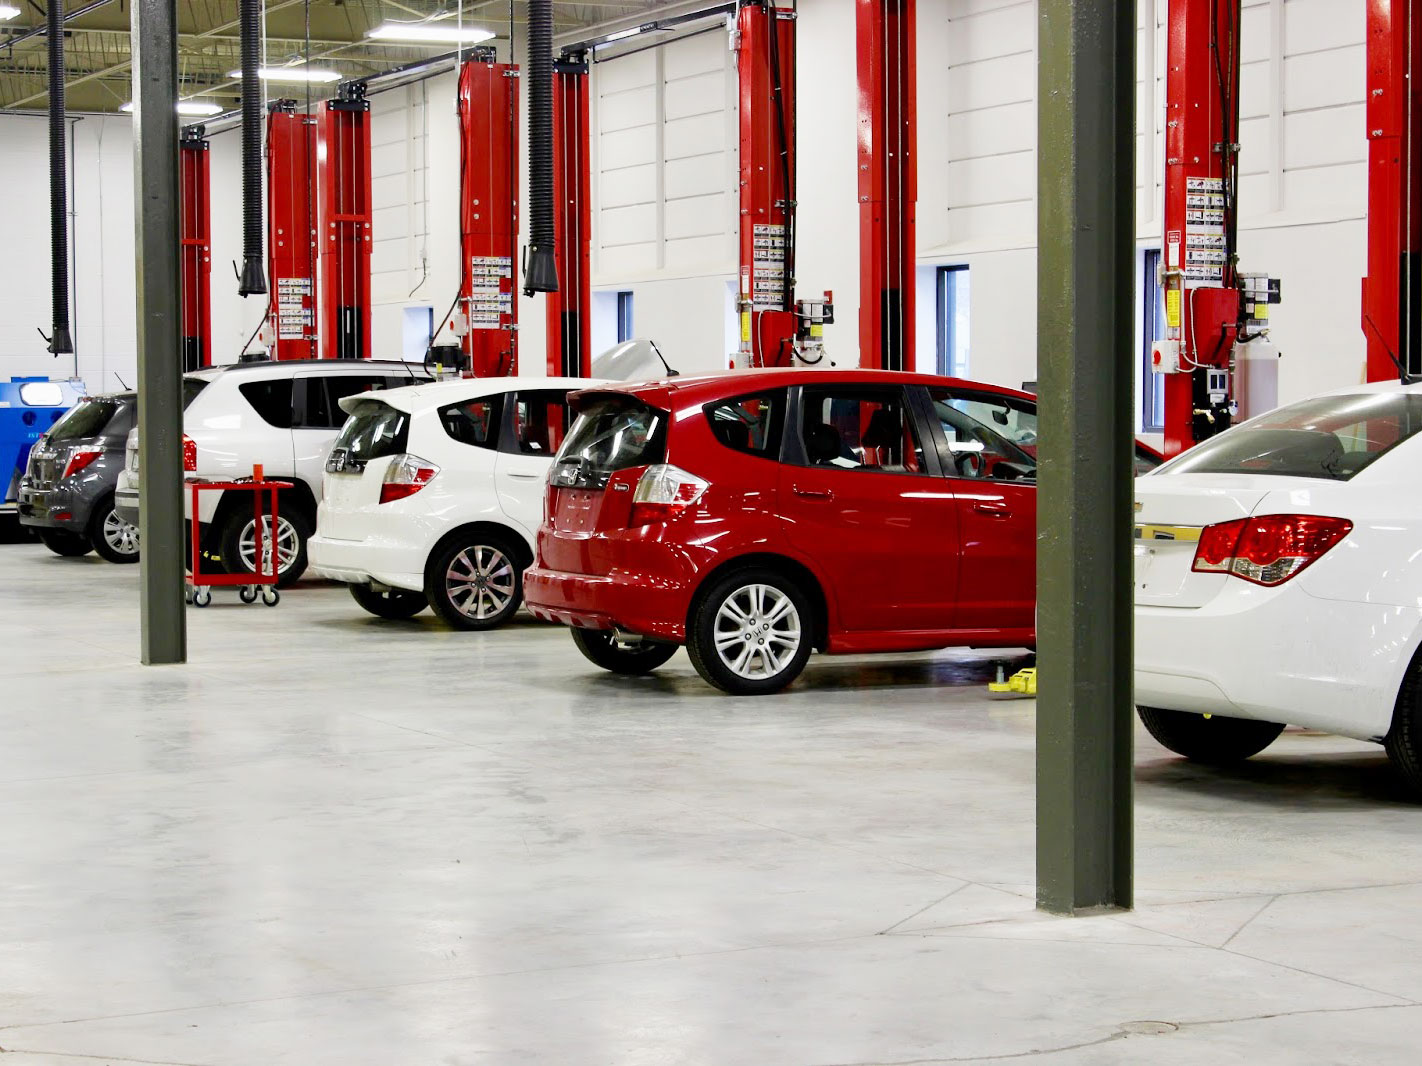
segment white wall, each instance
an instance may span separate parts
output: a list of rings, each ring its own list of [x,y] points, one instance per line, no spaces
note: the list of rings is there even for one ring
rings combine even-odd
[[[1358,294],[1365,254],[1364,6],[1360,0],[1244,0],[1240,250],[1244,267],[1282,275],[1284,302],[1275,312],[1273,337],[1282,352],[1281,400],[1357,380],[1363,360]],[[653,337],[676,365],[689,370],[723,367],[736,339],[726,295],[736,271],[737,193],[735,58],[720,31],[592,66],[593,232],[593,284],[599,291],[633,290],[637,334]],[[1035,377],[1036,0],[919,0],[919,364],[933,365],[933,267],[963,263],[971,268],[971,374],[1013,386]],[[373,336],[376,355],[400,352],[404,308],[430,305],[442,316],[457,287],[457,135],[452,74],[373,97]],[[801,0],[799,7],[799,288],[803,295],[834,289],[839,317],[825,335],[832,358],[842,365],[857,361],[859,236],[855,166],[854,5],[847,0]],[[85,119],[76,123],[76,303],[80,370],[113,385],[134,375],[132,179],[128,119]],[[9,218],[11,254],[0,263],[0,367],[11,373],[61,372],[32,328],[49,322],[47,218],[40,210]],[[219,359],[233,359],[263,312],[256,299],[239,300],[230,264],[240,256],[238,133],[213,137],[213,342]],[[1163,138],[1165,0],[1139,0],[1137,238],[1142,247],[1159,246]],[[9,192],[16,203],[48,202],[43,119],[0,116]],[[520,352],[525,372],[544,366],[544,300],[520,298]],[[595,302],[594,337],[612,336],[615,300]]]
[[[136,383],[133,181],[131,125],[127,117],[78,117],[72,120],[71,258],[72,262],[71,308],[76,355],[52,357],[36,329],[51,330],[51,295],[47,119],[41,116],[0,115],[0,154],[4,158],[5,191],[15,209],[6,213],[0,269],[0,375],[80,376],[94,392]]]

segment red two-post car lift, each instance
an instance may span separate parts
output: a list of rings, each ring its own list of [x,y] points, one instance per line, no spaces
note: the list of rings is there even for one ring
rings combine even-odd
[[[211,365],[211,283],[210,152],[202,125],[184,128],[180,141],[180,264],[182,351],[183,370],[187,372]]]

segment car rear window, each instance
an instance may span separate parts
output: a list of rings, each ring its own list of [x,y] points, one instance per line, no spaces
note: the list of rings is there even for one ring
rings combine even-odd
[[[239,385],[240,393],[263,420],[275,428],[290,429],[293,423],[292,408],[293,380],[289,376],[264,380],[245,382]]]
[[[404,452],[407,444],[408,418],[404,412],[376,400],[364,400],[357,403],[350,413],[332,450],[332,459],[340,455],[343,469],[360,469],[371,460]]]
[[[555,487],[604,488],[611,474],[619,470],[662,462],[665,455],[665,442],[668,413],[647,404],[634,396],[610,395],[592,398],[583,404],[579,415],[557,455],[550,478]]]
[[[1389,391],[1319,397],[1292,404],[1252,419],[1225,433],[1201,443],[1159,468],[1154,476],[1193,473],[1234,473],[1349,480],[1391,449],[1422,429],[1422,393]]]
[[[207,386],[208,382],[205,378],[185,377],[183,381],[183,405],[185,410]]]
[[[47,433],[47,438],[51,443],[92,437],[100,435],[122,405],[118,399],[107,397],[83,399],[63,415]]]
[[[720,443],[733,450],[765,458],[775,458],[779,455],[785,414],[786,390],[774,390],[717,402],[705,406],[704,411],[713,435]]]

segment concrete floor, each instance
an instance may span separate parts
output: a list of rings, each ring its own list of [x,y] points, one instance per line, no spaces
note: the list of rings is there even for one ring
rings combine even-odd
[[[190,618],[190,666],[137,666],[137,568],[53,557],[38,545],[0,545],[0,663],[7,681],[0,735],[0,1066],[89,1062],[193,1064],[889,1064],[1026,1060],[1044,1064],[1415,1063],[1422,1022],[1422,812],[1401,795],[1378,748],[1294,731],[1239,771],[1195,769],[1138,737],[1138,910],[1117,916],[1055,919],[1033,911],[1033,703],[986,700],[987,660],[957,652],[876,660],[817,660],[789,694],[742,702],[713,693],[680,655],[652,679],[617,679],[586,666],[561,630],[527,622],[493,634],[452,634],[428,618],[390,624],[365,616],[339,586],[299,587],[273,609],[239,606],[230,592]]]

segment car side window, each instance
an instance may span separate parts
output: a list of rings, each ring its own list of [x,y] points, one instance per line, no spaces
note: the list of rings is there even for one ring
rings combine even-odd
[[[1011,480],[1036,480],[1037,417],[1035,405],[1028,401],[1004,395],[971,392],[942,386],[931,386],[928,391],[934,412],[942,429],[948,453],[943,460],[950,476],[978,479]]]
[[[800,433],[806,462],[812,466],[834,467],[849,470],[920,474],[925,472],[924,456],[905,393],[902,389],[862,389],[851,387],[812,386],[803,388],[800,416]]]
[[[288,377],[242,382],[238,387],[240,393],[261,418],[268,424],[276,428],[290,429],[293,423],[293,379]]]
[[[469,446],[492,449],[497,448],[503,401],[502,394],[475,398],[439,408],[440,422],[447,435],[453,439]]]
[[[725,400],[706,405],[703,409],[713,436],[723,445],[733,450],[765,458],[775,459],[779,457],[785,414],[786,390],[780,389]]]
[[[569,414],[565,390],[539,390],[535,391],[523,391],[513,394],[512,445],[508,450],[525,454],[546,456],[550,458],[556,454],[566,435],[569,424]]]
[[[305,378],[305,395],[300,425],[305,428],[338,429],[343,425],[346,416],[339,406],[339,400],[364,392],[386,388],[386,376],[342,374],[325,376],[310,376]]]

